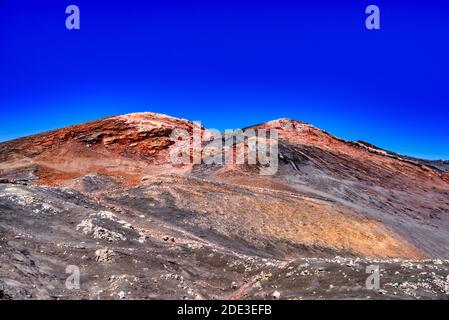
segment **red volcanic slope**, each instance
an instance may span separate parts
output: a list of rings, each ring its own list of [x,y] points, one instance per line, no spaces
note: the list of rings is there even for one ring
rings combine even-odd
[[[103,191],[120,190],[120,194],[129,193],[135,198],[134,192],[143,188],[150,199],[162,197],[161,188],[171,194],[173,205],[179,209],[208,213],[197,224],[217,225],[217,230],[231,238],[238,229],[248,240],[268,237],[296,245],[325,248],[357,255],[412,258],[449,256],[449,173],[440,173],[418,162],[405,159],[366,143],[345,141],[305,123],[289,119],[281,119],[258,125],[251,128],[277,129],[279,133],[279,169],[274,176],[260,176],[255,165],[172,165],[169,159],[169,149],[173,142],[169,136],[176,127],[191,132],[197,125],[189,121],[153,113],[138,113],[106,118],[0,144],[0,178],[11,180],[26,180],[32,184],[74,188],[83,191],[98,191],[95,197],[104,197]],[[86,188],[87,181],[96,180],[99,189]]]

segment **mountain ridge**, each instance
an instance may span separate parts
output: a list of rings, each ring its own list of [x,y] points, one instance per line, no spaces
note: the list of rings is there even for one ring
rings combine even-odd
[[[213,163],[173,164],[170,159],[170,150],[175,142],[172,137],[174,130],[207,135],[207,129],[190,121],[152,113],[137,113],[105,118],[0,144],[0,263],[11,268],[0,268],[0,288],[3,296],[20,297],[26,294],[68,295],[72,297],[93,297],[98,288],[114,296],[123,287],[141,297],[147,296],[140,288],[162,283],[171,293],[158,286],[152,297],[237,297],[232,288],[248,282],[242,291],[249,297],[260,297],[254,279],[265,273],[281,274],[291,266],[309,265],[312,258],[317,269],[306,269],[318,276],[326,266],[333,266],[328,275],[346,285],[340,269],[340,261],[379,262],[395,272],[407,261],[432,267],[429,259],[449,259],[449,181],[445,173],[413,160],[406,159],[366,143],[345,141],[304,122],[283,118],[242,129],[276,129],[278,136],[277,170],[271,175],[259,175],[259,164]],[[52,270],[63,278],[66,263],[80,266],[88,280],[88,290],[72,293],[59,286],[48,289],[53,280],[46,270]],[[111,281],[110,274],[130,280],[124,274],[143,279],[134,290],[124,281]],[[11,257],[17,257],[32,276],[10,271],[18,267]],[[248,141],[233,142],[232,147],[248,151]],[[294,295],[299,289],[283,282],[282,288]],[[178,287],[181,275],[193,296]],[[358,296],[368,295],[362,287],[352,291]],[[407,287],[401,294],[405,297],[414,290]],[[327,295],[324,289],[314,288],[321,295]],[[443,262],[443,270],[449,270],[449,262]],[[438,274],[429,283],[442,280]],[[217,265],[211,255],[227,268]],[[110,276],[96,278],[96,273]],[[224,151],[218,147],[213,152]]]

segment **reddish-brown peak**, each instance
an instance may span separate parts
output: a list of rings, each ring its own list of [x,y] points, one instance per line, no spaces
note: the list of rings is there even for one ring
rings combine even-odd
[[[112,117],[109,119],[116,119],[114,120],[124,121],[129,125],[134,127],[140,131],[144,131],[156,127],[165,126],[175,128],[175,127],[179,128],[190,129],[195,127],[199,127],[200,125],[196,123],[185,119],[177,118],[163,114],[156,113],[152,112],[136,112],[138,113],[133,113]]]
[[[256,125],[255,128],[274,129],[278,130],[280,137],[290,140],[298,142],[297,139],[303,140],[305,139],[310,142],[312,142],[316,140],[320,141],[322,140],[326,141],[331,140],[337,140],[339,139],[322,130],[308,123],[288,118],[281,118],[279,119],[270,121],[260,125]]]
[[[289,118],[281,118],[279,119],[273,120],[266,123],[265,124],[267,127],[285,130],[296,130],[313,129],[320,130],[307,123],[296,120]]]

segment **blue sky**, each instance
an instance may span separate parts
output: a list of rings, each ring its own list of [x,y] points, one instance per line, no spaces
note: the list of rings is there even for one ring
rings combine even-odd
[[[136,1],[73,0],[67,1],[0,0],[0,102],[1,114],[0,141],[112,115],[141,111],[152,111],[200,121],[207,127],[221,129],[242,127],[282,117],[288,117],[305,121],[346,139],[363,140],[400,153],[434,159],[449,159],[449,85],[449,5],[444,1],[296,1]],[[365,7],[370,4],[379,5],[381,12],[381,30],[369,31],[365,28]],[[71,4],[79,5],[81,13],[81,30],[65,29],[65,7]]]

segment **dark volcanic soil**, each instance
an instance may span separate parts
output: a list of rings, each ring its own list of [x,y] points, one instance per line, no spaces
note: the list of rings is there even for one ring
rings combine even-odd
[[[131,202],[129,191],[121,197],[116,194],[108,196],[106,200],[95,200],[75,190],[8,184],[0,184],[0,208],[2,215],[0,222],[0,290],[2,299],[219,299],[321,299],[334,298],[380,299],[401,298],[408,299],[423,298],[447,299],[449,289],[446,277],[449,273],[449,260],[437,260],[412,261],[393,259],[343,258],[326,248],[297,247],[268,238],[254,241],[251,234],[219,231],[221,222],[217,220],[214,225],[205,226],[200,223],[190,223],[202,213],[182,210],[169,205],[161,209],[156,199],[148,198],[145,206],[142,200]],[[365,282],[369,274],[365,272],[368,265],[380,265],[380,290],[366,290]],[[74,265],[80,269],[80,289],[66,289],[67,268]],[[141,197],[142,190],[134,191],[135,199]],[[167,202],[172,201],[169,195],[165,195]],[[306,258],[312,256],[322,258]]]

